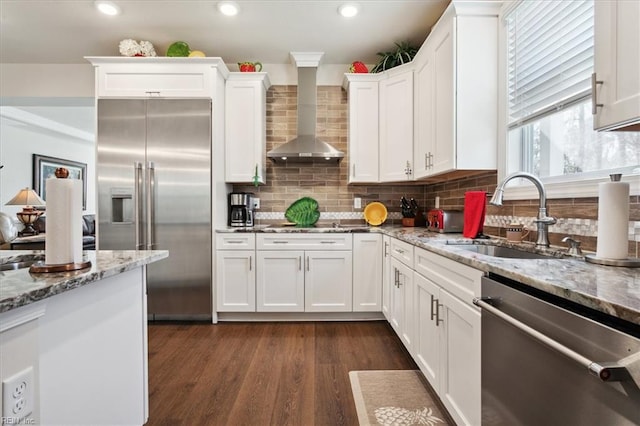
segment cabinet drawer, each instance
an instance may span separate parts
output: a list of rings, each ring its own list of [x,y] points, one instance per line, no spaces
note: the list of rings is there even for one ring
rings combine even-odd
[[[212,97],[212,67],[192,65],[187,66],[175,64],[138,64],[140,65],[123,67],[118,65],[102,65],[97,70],[97,97]]]
[[[474,297],[480,297],[480,283],[483,272],[444,257],[416,246],[415,251],[414,267],[415,271],[428,278],[447,291],[465,302],[471,304]]]
[[[406,242],[393,238],[391,240],[390,248],[391,256],[399,260],[406,265],[413,268],[414,254],[414,246]]]
[[[285,235],[281,233],[277,234],[257,234],[256,248],[259,250],[352,250],[352,235],[348,233],[333,233],[329,234],[325,233],[309,234],[289,234]]]
[[[227,233],[223,234],[216,234],[216,250],[251,250],[255,249],[255,234],[251,233]]]

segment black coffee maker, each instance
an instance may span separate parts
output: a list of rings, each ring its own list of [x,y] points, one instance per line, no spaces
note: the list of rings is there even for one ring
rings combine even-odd
[[[254,223],[253,193],[239,193],[230,193],[228,201],[228,225],[232,227],[252,227]]]

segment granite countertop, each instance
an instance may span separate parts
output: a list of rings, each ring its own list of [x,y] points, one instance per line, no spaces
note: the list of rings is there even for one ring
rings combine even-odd
[[[28,268],[5,271],[0,271],[0,313],[6,312],[82,286],[168,257],[169,253],[165,250],[155,250],[153,251],[84,251],[84,260],[91,260],[91,267],[80,271],[56,273],[30,273]],[[14,251],[5,250],[0,252],[0,264],[32,260],[44,260],[44,251]]]
[[[640,325],[640,268],[629,268],[597,265],[585,262],[582,257],[570,257],[565,255],[565,249],[554,247],[542,250],[552,257],[541,259],[520,259],[495,257],[472,252],[458,245],[448,245],[446,241],[457,242],[469,242],[473,240],[463,238],[461,234],[441,234],[429,231],[425,228],[413,228],[384,225],[380,227],[361,226],[301,228],[275,227],[260,225],[252,228],[223,228],[216,231],[220,233],[233,232],[279,233],[354,232],[379,232],[396,238],[488,273],[493,273],[519,282],[526,285],[625,320]],[[494,238],[489,240],[479,240],[478,243],[488,243],[518,248],[528,251],[538,251],[532,243],[508,243],[503,239]]]

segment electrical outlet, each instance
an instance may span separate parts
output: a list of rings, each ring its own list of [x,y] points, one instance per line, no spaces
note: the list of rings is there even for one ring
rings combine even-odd
[[[435,207],[436,209],[439,208],[440,202],[440,198],[441,197],[437,196],[435,198]]]
[[[31,366],[13,376],[3,380],[2,385],[3,411],[2,415],[4,419],[11,419],[11,422],[16,423],[33,412],[34,378],[33,368]]]
[[[361,198],[359,197],[355,197],[354,200],[354,208],[358,208],[358,209],[362,207],[361,200]]]
[[[255,209],[260,209],[260,198],[253,198],[254,208]]]

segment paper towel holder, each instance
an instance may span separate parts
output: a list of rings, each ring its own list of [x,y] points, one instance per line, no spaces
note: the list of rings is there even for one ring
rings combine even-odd
[[[79,262],[73,262],[62,264],[54,264],[50,265],[43,262],[34,263],[28,270],[32,273],[56,273],[77,271],[91,267],[91,261],[89,260]],[[69,175],[68,169],[60,167],[62,168],[56,168],[54,173],[57,179],[66,179]]]
[[[585,261],[589,263],[598,264],[609,266],[626,267],[635,268],[640,267],[640,258],[613,259],[609,259],[595,256],[597,254],[586,254],[585,257]],[[615,174],[610,174],[610,182],[620,182],[623,174],[617,173]]]

